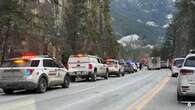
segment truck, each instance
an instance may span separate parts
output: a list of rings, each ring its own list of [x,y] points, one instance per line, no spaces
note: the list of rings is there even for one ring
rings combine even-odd
[[[148,70],[156,69],[160,70],[161,68],[161,61],[160,57],[149,57],[148,60],[148,65],[147,66]]]

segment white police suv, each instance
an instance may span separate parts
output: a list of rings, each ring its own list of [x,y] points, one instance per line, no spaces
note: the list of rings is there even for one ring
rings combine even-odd
[[[51,58],[35,56],[30,56],[32,57],[24,57],[11,59],[4,61],[0,68],[0,86],[6,94],[10,94],[13,93],[14,90],[23,90],[21,89],[30,90],[35,90],[40,93],[42,93],[46,92],[47,88],[51,86],[56,86],[60,85],[64,88],[68,88],[70,84],[70,77],[63,65],[57,63]]]

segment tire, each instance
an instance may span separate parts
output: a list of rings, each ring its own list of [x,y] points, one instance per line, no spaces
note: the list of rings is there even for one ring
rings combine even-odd
[[[95,71],[94,74],[91,75],[91,80],[95,82],[97,80],[96,77],[97,79],[96,73]]]
[[[125,72],[123,72],[122,74],[123,78],[125,76]]]
[[[117,77],[121,77],[121,72],[120,71],[117,73]]]
[[[70,82],[70,76],[66,75],[64,78],[64,81],[62,85],[62,88],[69,88],[71,80]]]
[[[104,78],[104,79],[108,79],[109,74],[107,70],[105,75]]]
[[[13,90],[9,89],[3,89],[4,93],[7,94],[13,94]]]
[[[90,81],[90,77],[86,77],[85,79],[86,81]]]
[[[76,77],[70,77],[71,82],[76,82]]]
[[[48,83],[47,85],[47,80],[44,78],[40,78],[37,89],[38,94],[39,93],[45,93],[47,91]]]
[[[179,102],[183,101],[184,97],[179,94],[179,92],[177,92],[177,101]]]

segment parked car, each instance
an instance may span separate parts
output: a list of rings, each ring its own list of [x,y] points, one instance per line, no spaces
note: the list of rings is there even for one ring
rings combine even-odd
[[[33,56],[33,57],[26,58],[28,57],[19,58],[15,58],[4,61],[0,68],[0,86],[6,94],[10,94],[14,92],[14,90],[19,90],[23,89],[28,90],[35,90],[40,93],[42,93],[46,92],[47,88],[53,86],[60,85],[64,88],[68,88],[70,84],[70,77],[63,65],[55,62],[52,58],[48,58],[44,57]]]
[[[106,62],[108,66],[109,75],[115,75],[119,77],[122,75],[123,77],[125,75],[124,71],[124,67],[120,65],[118,60],[112,59],[107,59]]]
[[[178,77],[177,94],[177,100],[180,101],[184,101],[185,97],[188,96],[195,96],[195,54],[189,54],[189,56],[188,54],[184,60],[184,62],[181,66],[180,64],[181,69],[180,69]]]
[[[96,81],[97,77],[102,77],[106,79],[108,79],[108,65],[104,63],[104,62],[101,57],[90,55],[72,55],[69,57],[68,64],[68,71],[71,77],[71,81],[74,82],[76,81],[76,78],[80,78],[88,80]]]
[[[184,60],[184,58],[175,58],[172,63],[171,68],[172,73],[172,77],[177,77],[179,73],[180,67],[179,66],[183,64]]]
[[[137,72],[138,70],[138,69],[137,65],[133,62],[130,63],[130,64],[133,68],[134,72]]]
[[[124,67],[124,72],[127,73],[134,73],[134,70],[132,65],[128,65],[125,61],[126,60],[121,59],[123,60],[118,61],[120,62],[118,63]]]
[[[161,68],[168,68],[169,66],[168,61],[161,61],[160,64],[161,64]]]

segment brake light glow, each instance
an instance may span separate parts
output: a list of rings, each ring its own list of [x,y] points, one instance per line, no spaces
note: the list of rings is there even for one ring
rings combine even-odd
[[[88,64],[88,69],[93,69],[93,65],[92,64]]]
[[[191,75],[195,72],[193,70],[181,69],[180,71],[181,75]]]

